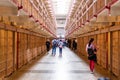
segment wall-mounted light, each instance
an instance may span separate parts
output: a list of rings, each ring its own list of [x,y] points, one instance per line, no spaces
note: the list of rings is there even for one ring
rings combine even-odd
[[[41,25],[42,25],[41,21],[40,24]]]
[[[86,24],[82,23],[83,26]]]
[[[86,25],[88,25],[90,21],[88,19],[85,24]]]
[[[20,14],[20,10],[24,7],[22,5],[20,6],[18,6],[18,11],[17,16],[21,15]]]
[[[90,22],[88,19],[87,22]]]
[[[33,17],[32,13],[30,16],[29,14],[29,18],[32,18]]]
[[[30,20],[33,21],[34,21],[34,18],[32,14],[30,15],[29,16]]]
[[[107,6],[104,8],[108,9],[108,16],[111,16],[111,6]]]
[[[18,6],[18,10],[20,10],[24,7],[22,5],[20,6]]]
[[[38,21],[40,20],[35,20],[36,23],[40,22]]]
[[[95,15],[93,16],[97,18],[97,15]]]

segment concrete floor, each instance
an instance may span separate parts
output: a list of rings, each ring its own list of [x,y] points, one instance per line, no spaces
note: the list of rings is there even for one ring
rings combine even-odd
[[[69,49],[65,47],[63,50],[63,54],[61,58],[59,55],[58,47],[57,50],[57,54],[54,56],[51,55],[51,49],[49,53],[49,54],[44,55],[41,59],[41,57],[39,57],[32,61],[28,64],[23,67],[19,70],[17,71],[6,80],[98,80],[98,78],[103,77],[107,77],[111,79],[109,80],[119,80],[117,79],[113,76],[114,75],[108,74],[110,73],[97,65],[95,66],[96,68],[93,75],[92,73],[91,75],[90,69],[89,71],[89,66],[87,58],[86,61],[83,56],[80,58],[76,55]],[[103,80],[102,78],[101,80]]]

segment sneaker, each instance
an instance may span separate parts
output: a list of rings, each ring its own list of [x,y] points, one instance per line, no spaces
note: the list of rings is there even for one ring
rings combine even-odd
[[[56,54],[53,54],[54,57]]]
[[[94,72],[91,72],[91,74],[94,74]]]
[[[62,54],[59,54],[59,56],[62,56]]]

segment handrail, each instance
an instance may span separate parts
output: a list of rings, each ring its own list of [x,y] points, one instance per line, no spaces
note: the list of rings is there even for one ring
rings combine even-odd
[[[119,0],[112,0],[111,2],[107,3],[107,0],[104,0],[105,4],[104,7],[103,7],[97,11],[96,10],[96,15],[94,12],[95,8],[93,8],[93,12],[92,16],[89,16],[89,19],[92,19],[93,17],[97,17],[98,14],[103,10],[107,8],[106,6],[110,6]],[[79,19],[80,20],[84,17],[85,13],[86,15],[87,13],[90,9],[90,8],[94,6],[94,4],[98,1],[96,0],[90,5],[90,6],[83,14]],[[71,33],[67,35],[67,36],[71,34],[75,29],[74,29],[71,31],[67,33]],[[86,23],[88,21],[83,22]],[[79,12],[79,14],[78,17],[80,14]],[[75,19],[77,18],[76,16]],[[71,27],[73,28],[72,25]],[[74,15],[76,15],[75,13]],[[77,11],[76,12],[77,14]],[[82,24],[81,23],[81,25],[82,25]],[[79,26],[78,25],[78,27],[79,27]]]
[[[34,8],[34,14],[33,14],[33,18],[35,21],[38,21],[39,20],[39,16],[38,15],[40,15],[41,16],[41,12],[39,11],[39,7],[41,7],[42,10],[43,11],[43,8],[44,8],[44,12],[42,12],[42,13],[48,13],[44,17],[42,17],[45,20],[46,17],[48,17],[50,14],[47,12],[47,10],[43,2],[41,2],[42,5],[42,7],[40,6],[39,0],[36,0],[36,2],[34,3],[33,0],[28,0],[28,2],[30,2],[30,4],[28,4],[30,6],[32,5],[32,8]],[[17,0],[10,0],[12,2],[17,5],[15,5],[19,7],[20,5],[23,6],[23,8],[22,8],[24,11],[28,13],[30,12],[28,9],[26,10],[26,5],[24,9],[24,5],[21,4],[18,6],[19,3],[18,2]],[[46,24],[47,26],[50,26],[48,28],[53,28],[51,26],[55,24],[51,22],[50,19],[47,19],[48,22],[49,22],[49,24]],[[36,5],[35,4],[36,3]],[[30,4],[32,4],[30,5]],[[43,15],[42,16],[43,16]],[[50,25],[49,25],[50,24]]]
[[[47,13],[47,15],[43,19],[45,18],[48,17],[48,13],[45,6],[42,2],[43,8],[44,8],[44,12],[43,13]],[[49,28],[51,28],[49,24]],[[39,9],[38,10],[39,11]],[[45,24],[47,24],[45,23]],[[40,12],[39,12],[40,13]],[[50,23],[49,23],[50,24]],[[51,23],[52,24],[52,23]]]
[[[80,5],[78,6],[76,11],[74,15],[72,16],[75,16],[82,4],[84,0],[82,0]],[[83,7],[86,7],[87,3],[89,0],[88,0],[85,2],[85,6],[84,4],[82,8],[80,11],[80,12],[84,12],[81,10],[85,8]],[[88,9],[82,14],[84,15],[80,16],[79,20],[87,13]],[[93,2],[90,6],[89,8],[93,6],[96,1],[93,1]],[[76,17],[75,20],[77,20]],[[77,17],[79,16],[78,14]],[[79,14],[80,14],[80,13],[79,12]],[[72,24],[72,23],[71,22],[71,24]]]

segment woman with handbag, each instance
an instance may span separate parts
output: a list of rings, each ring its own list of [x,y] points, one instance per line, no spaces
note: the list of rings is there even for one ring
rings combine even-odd
[[[97,51],[95,45],[93,44],[94,40],[94,38],[91,38],[89,42],[86,46],[86,50],[88,54],[88,58],[90,61],[90,69],[93,74],[94,67],[94,63],[96,60],[96,53]]]

